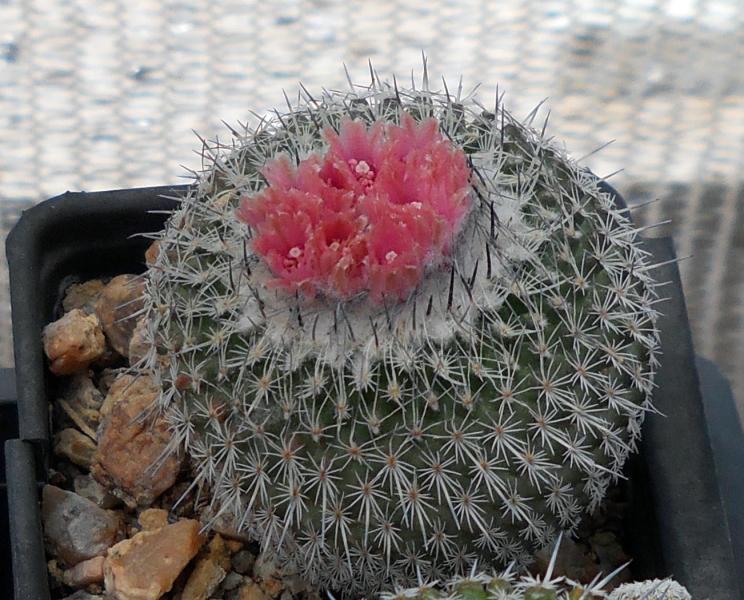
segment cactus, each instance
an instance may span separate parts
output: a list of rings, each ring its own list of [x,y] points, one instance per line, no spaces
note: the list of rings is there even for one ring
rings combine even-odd
[[[582,168],[540,130],[511,116],[499,95],[490,110],[480,105],[473,93],[434,91],[424,68],[423,84],[406,89],[372,75],[372,84],[313,96],[303,88],[286,111],[232,131],[231,143],[203,142],[203,169],[157,239],[158,252],[148,271],[145,314],[148,350],[135,368],[156,378],[163,390],[156,407],[167,415],[173,431],[172,449],[188,452],[210,526],[224,521],[254,537],[313,584],[350,593],[370,592],[385,584],[467,572],[472,564],[524,564],[560,531],[573,531],[584,513],[596,507],[637,443],[650,400],[657,361],[656,294],[647,257],[627,216],[596,177]]]
[[[637,582],[623,584],[608,594],[606,587],[628,564],[622,565],[606,576],[598,575],[587,585],[563,576],[553,576],[561,539],[560,535],[554,546],[551,558],[544,575],[537,577],[526,575],[518,576],[510,567],[500,573],[472,572],[467,576],[453,578],[442,584],[438,582],[419,582],[417,587],[405,589],[399,587],[393,592],[385,592],[380,595],[380,600],[592,600],[603,598],[611,600],[692,600],[685,588],[672,579]]]
[[[489,575],[484,573],[473,574],[467,577],[456,578],[439,587],[434,583],[422,584],[415,588],[399,589],[392,593],[383,593],[380,600],[592,600],[604,598],[611,600],[691,600],[691,596],[684,587],[673,580],[652,580],[621,585],[608,595],[603,589],[611,577],[585,585],[560,577],[535,578],[527,576],[519,577],[509,569],[501,573]]]
[[[603,587],[619,572],[628,565],[623,565],[606,577],[598,576],[587,586],[561,576],[554,577],[553,573],[560,544],[560,536],[554,546],[552,556],[544,575],[538,578],[528,575],[518,576],[513,570],[511,565],[500,573],[475,572],[475,567],[469,575],[451,579],[442,584],[438,582],[419,582],[418,587],[406,589],[399,587],[393,592],[383,592],[380,596],[380,600],[570,600],[590,600],[607,597]]]
[[[560,577],[552,579],[542,579],[525,576],[519,577],[510,569],[497,574],[476,573],[466,577],[458,577],[439,588],[435,584],[422,584],[417,587],[405,589],[399,588],[393,593],[383,593],[380,600],[590,600],[606,597],[601,585],[597,584],[585,587]],[[633,600],[637,600],[634,595]]]
[[[655,579],[642,582],[627,583],[620,586],[614,590],[609,596],[609,600],[692,600],[692,596],[682,585],[671,579],[660,580]]]

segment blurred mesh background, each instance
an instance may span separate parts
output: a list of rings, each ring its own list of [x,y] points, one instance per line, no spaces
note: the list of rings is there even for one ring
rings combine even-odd
[[[381,76],[421,74],[421,51],[428,55],[431,74],[443,74],[454,87],[461,74],[466,88],[482,81],[480,99],[491,102],[497,82],[507,93],[507,106],[523,116],[546,96],[551,112],[549,130],[578,158],[613,138],[614,143],[585,162],[600,176],[625,168],[610,179],[633,206],[660,199],[633,212],[638,223],[645,226],[670,218],[673,223],[649,230],[648,234],[673,234],[680,256],[693,255],[681,267],[698,352],[717,361],[731,380],[744,410],[744,0],[377,0],[251,1],[188,0],[179,2],[148,0],[0,0],[0,225],[4,236],[26,206],[67,190],[92,190],[177,183],[184,172],[180,165],[197,166],[195,129],[205,136],[227,135],[221,119],[231,123],[283,103],[282,88],[293,94],[300,79],[311,90],[345,86],[343,62],[357,81],[368,80],[368,57]],[[0,367],[13,365],[5,256],[0,263]]]

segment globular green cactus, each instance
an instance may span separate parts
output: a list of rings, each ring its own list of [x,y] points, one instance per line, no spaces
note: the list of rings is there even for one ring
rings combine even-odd
[[[599,179],[572,160],[540,130],[514,119],[500,100],[486,109],[469,93],[432,90],[425,73],[423,85],[406,89],[373,76],[371,84],[314,96],[304,90],[287,110],[233,131],[230,143],[203,143],[204,168],[158,238],[159,253],[148,271],[145,315],[150,349],[136,368],[153,375],[164,388],[158,404],[173,424],[173,447],[186,450],[195,469],[194,485],[206,494],[211,524],[226,519],[296,566],[313,584],[350,593],[370,592],[387,582],[465,573],[472,564],[524,564],[561,530],[572,531],[584,513],[596,507],[639,439],[641,423],[650,406],[658,346],[656,293],[647,258],[625,213]]]

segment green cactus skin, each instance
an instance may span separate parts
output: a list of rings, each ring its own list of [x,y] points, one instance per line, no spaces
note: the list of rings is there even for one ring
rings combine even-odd
[[[318,99],[303,91],[287,112],[235,132],[230,144],[204,143],[204,168],[159,237],[159,255],[148,272],[145,314],[150,350],[135,368],[163,386],[157,407],[167,415],[173,430],[172,450],[186,450],[195,469],[194,485],[207,505],[208,525],[228,521],[298,568],[309,582],[350,594],[369,593],[387,582],[414,582],[419,573],[432,578],[467,572],[471,564],[525,564],[561,530],[572,531],[586,511],[594,510],[636,446],[644,414],[649,410],[657,361],[656,294],[647,255],[624,211],[618,210],[594,176],[573,161],[542,132],[513,118],[500,101],[486,110],[469,94],[432,91],[425,73],[423,87],[407,89],[372,78],[371,86],[326,92]],[[241,196],[256,194],[266,184],[259,169],[281,151],[296,160],[325,148],[321,128],[338,128],[343,118],[397,123],[403,110],[418,119],[435,116],[444,135],[466,152],[472,167],[473,208],[454,249],[450,268],[431,271],[410,299],[382,307],[360,299],[344,302],[305,299],[265,287],[268,269],[251,250],[248,228],[233,216]]]

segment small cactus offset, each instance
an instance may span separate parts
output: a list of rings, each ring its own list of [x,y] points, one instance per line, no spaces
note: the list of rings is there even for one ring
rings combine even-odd
[[[540,130],[514,119],[498,97],[494,107],[482,107],[471,93],[432,90],[425,70],[423,84],[407,88],[372,77],[372,84],[313,96],[304,90],[286,111],[234,131],[230,144],[204,143],[204,168],[158,238],[158,251],[147,274],[146,313],[149,349],[136,368],[153,375],[164,388],[157,407],[171,419],[174,449],[186,450],[195,468],[195,486],[206,495],[210,524],[227,521],[295,565],[311,583],[348,593],[371,592],[383,584],[467,572],[472,564],[527,564],[535,551],[576,526],[584,513],[597,506],[637,443],[644,414],[649,410],[658,346],[655,285],[636,231],[600,180],[572,160]]]
[[[609,600],[692,600],[692,597],[686,588],[677,582],[671,579],[667,579],[661,580],[655,579],[647,581],[628,583],[622,585],[615,589],[609,596]]]
[[[552,557],[544,575],[540,577],[516,574],[510,567],[500,573],[473,572],[463,577],[456,577],[446,582],[419,583],[417,587],[396,589],[392,592],[385,592],[380,595],[380,600],[591,600],[607,598],[611,600],[692,600],[688,591],[673,579],[642,581],[620,585],[610,593],[605,590],[615,576],[629,565],[622,565],[613,572],[604,577],[600,574],[586,585],[563,576],[553,576],[560,544],[560,536],[553,549]]]
[[[551,560],[544,575],[540,577],[525,575],[520,576],[512,570],[512,565],[500,573],[472,572],[466,576],[453,578],[445,582],[419,583],[418,587],[405,589],[399,587],[393,592],[385,592],[380,595],[380,600],[560,600],[593,600],[597,598],[606,598],[604,587],[616,574],[628,565],[623,565],[606,577],[598,576],[587,586],[560,576],[553,576],[561,539],[560,535],[553,549]]]
[[[434,584],[424,584],[415,588],[399,589],[392,593],[383,593],[380,600],[594,600],[598,599],[621,600],[691,600],[691,596],[684,587],[672,580],[653,580],[622,585],[609,594],[603,589],[607,579],[586,586],[560,577],[553,579],[537,579],[525,576],[519,577],[509,570],[498,574],[488,575],[483,573],[457,578],[442,586]]]
[[[399,589],[392,593],[383,593],[380,600],[583,600],[593,600],[599,598],[606,598],[606,594],[598,587],[594,586],[591,591],[560,578],[548,582],[526,577],[519,577],[509,570],[498,574],[488,575],[481,573],[455,579],[440,588],[433,584],[425,584],[415,588]]]

